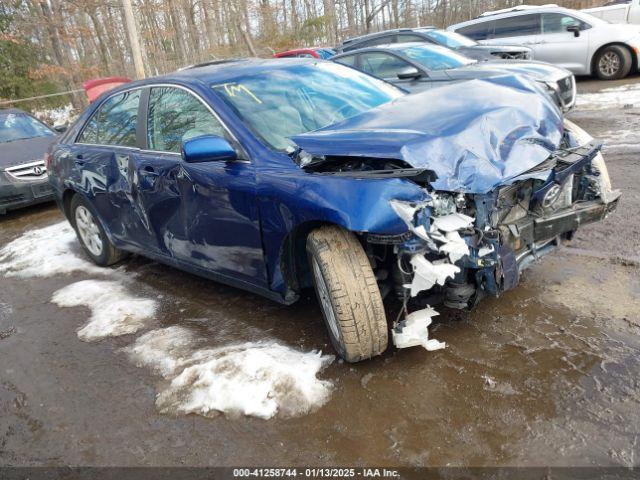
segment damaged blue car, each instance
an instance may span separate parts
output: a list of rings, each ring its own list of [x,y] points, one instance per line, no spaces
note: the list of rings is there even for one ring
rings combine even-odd
[[[428,326],[437,303],[466,310],[488,295],[496,296],[517,285],[520,273],[527,265],[572,237],[579,225],[600,220],[615,208],[620,194],[611,187],[599,144],[580,128],[563,119],[559,109],[527,79],[510,75],[468,81],[413,95],[356,70],[323,60],[233,60],[189,68],[172,74],[131,83],[105,94],[88,109],[52,150],[46,161],[58,204],[75,229],[85,253],[98,265],[111,265],[132,252],[290,305],[306,287],[315,287],[333,347],[347,361],[354,362],[382,354],[391,338],[397,347],[421,345],[430,350],[443,345],[428,337]],[[397,299],[403,314],[388,322],[383,300]]]

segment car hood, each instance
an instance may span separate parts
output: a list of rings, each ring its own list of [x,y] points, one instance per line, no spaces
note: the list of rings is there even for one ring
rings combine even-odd
[[[16,165],[42,160],[50,145],[57,141],[57,136],[42,136],[23,140],[17,140],[0,144],[0,148],[2,151],[2,155],[0,155],[0,169]]]
[[[536,80],[541,81],[557,81],[571,75],[571,72],[563,68],[541,62],[531,61],[499,60],[497,59],[489,62],[475,63],[460,68],[447,70],[446,72],[449,77],[453,79],[470,78],[481,78],[499,75],[503,75],[507,73],[514,74],[522,74],[527,75]]]
[[[291,138],[301,149],[297,159],[315,157],[313,165],[327,157],[361,157],[402,160],[413,167],[431,170],[438,178],[430,183],[436,190],[475,193],[487,193],[499,185],[507,184],[545,161],[559,145],[563,132],[561,113],[536,84],[523,77],[511,75],[463,82],[420,93],[408,95],[330,126]],[[305,163],[302,159],[299,164],[304,168]]]

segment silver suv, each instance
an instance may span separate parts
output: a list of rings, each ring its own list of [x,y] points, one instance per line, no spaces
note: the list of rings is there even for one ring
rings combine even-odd
[[[617,79],[625,77],[630,71],[638,69],[638,52],[640,52],[640,29],[637,25],[619,24],[612,24],[583,12],[562,8],[555,5],[538,6],[522,6],[485,13],[475,19],[450,26],[447,30],[454,31],[484,44],[493,45],[500,45],[504,43],[525,45],[533,49],[535,59],[564,67],[578,75],[596,75],[602,79]]]

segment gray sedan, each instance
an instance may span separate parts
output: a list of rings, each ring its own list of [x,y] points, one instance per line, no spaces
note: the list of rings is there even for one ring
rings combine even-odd
[[[566,69],[540,62],[529,61],[498,60],[490,62],[478,62],[441,46],[413,42],[411,43],[382,45],[358,50],[335,56],[331,60],[360,70],[395,84],[411,92],[415,92],[459,81],[497,76],[507,74],[519,74],[527,76],[543,85],[561,109],[566,112],[574,105],[576,92],[574,75]]]

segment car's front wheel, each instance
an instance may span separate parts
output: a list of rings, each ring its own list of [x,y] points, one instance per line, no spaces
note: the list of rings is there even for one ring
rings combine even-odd
[[[307,239],[307,253],[317,295],[332,344],[339,355],[349,362],[355,362],[370,358],[382,353],[386,350],[388,342],[388,328],[382,299],[376,279],[368,259],[361,245],[353,234],[335,226],[324,226],[311,232]]]
[[[107,266],[116,263],[124,258],[127,254],[113,246],[106,235],[94,209],[82,196],[76,194],[72,199],[70,205],[70,219],[83,249],[93,262],[101,266]]]
[[[611,80],[623,78],[627,76],[631,69],[633,61],[630,53],[628,49],[624,47],[616,45],[612,45],[605,48],[599,52],[595,60],[595,73],[600,79],[607,80]]]

